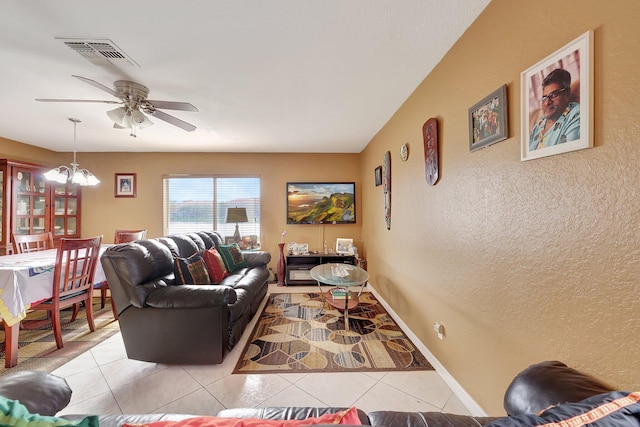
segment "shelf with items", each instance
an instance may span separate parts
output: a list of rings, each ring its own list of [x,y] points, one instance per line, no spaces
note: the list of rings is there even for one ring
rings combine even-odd
[[[351,255],[319,254],[312,254],[308,255],[286,255],[286,264],[285,285],[311,285],[316,284],[315,280],[311,278],[309,271],[314,267],[321,264],[334,263],[343,263],[356,265],[356,257]]]

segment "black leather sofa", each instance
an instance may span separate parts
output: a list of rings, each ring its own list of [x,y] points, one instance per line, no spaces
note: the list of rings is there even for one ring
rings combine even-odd
[[[212,364],[221,363],[226,353],[235,345],[260,305],[267,292],[269,276],[267,265],[272,257],[266,251],[247,251],[242,253],[247,266],[231,273],[216,285],[199,284],[193,285],[178,284],[174,272],[175,257],[187,258],[197,252],[201,253],[213,247],[219,248],[223,239],[215,232],[203,231],[137,241],[113,246],[107,249],[100,258],[118,315],[122,335],[127,354],[130,359],[169,364]]]
[[[571,413],[567,406],[579,402],[586,402],[600,396],[608,396],[613,390],[610,386],[588,375],[571,368],[560,362],[550,361],[532,365],[517,375],[505,393],[504,406],[508,417],[478,417],[432,412],[373,411],[368,413],[358,410],[358,416],[362,424],[377,427],[480,427],[491,423],[495,427],[538,425],[534,423],[522,423],[523,417],[531,417],[543,411],[550,412],[555,405],[560,410],[549,418],[558,422],[559,414]],[[26,399],[23,403],[33,413],[39,412],[48,413],[59,411],[67,405],[71,396],[71,391],[65,380],[52,375],[35,372],[20,372],[0,378],[0,395],[13,399]],[[333,407],[269,407],[265,408],[233,408],[220,411],[217,416],[229,418],[252,418],[286,420],[316,417],[346,409]],[[100,427],[111,427],[120,426],[124,423],[148,423],[156,421],[181,421],[195,416],[184,414],[121,414],[117,415],[97,415]],[[626,412],[611,423],[601,425],[608,427],[637,427],[640,423],[640,402],[635,407],[627,406]],[[86,413],[61,417],[70,420],[85,419]]]

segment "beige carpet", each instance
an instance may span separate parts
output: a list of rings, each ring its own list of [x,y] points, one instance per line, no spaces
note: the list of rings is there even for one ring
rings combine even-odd
[[[360,304],[349,312],[349,330],[345,330],[343,312],[327,305],[319,293],[271,294],[265,307],[234,370],[236,374],[264,373],[343,372],[433,370],[431,365],[371,293],[365,292],[360,297]]]
[[[57,348],[50,319],[48,319],[45,311],[30,312],[22,322],[23,328],[19,333],[18,363],[14,368],[5,369],[4,329],[0,327],[0,339],[3,343],[0,353],[0,376],[8,373],[26,370],[33,370],[51,372],[119,331],[119,323],[114,320],[109,299],[104,309],[100,309],[99,298],[94,298],[94,314],[95,332],[90,332],[87,322],[85,309],[82,307],[75,321],[70,323],[72,309],[63,310],[62,329],[64,346],[61,350]]]

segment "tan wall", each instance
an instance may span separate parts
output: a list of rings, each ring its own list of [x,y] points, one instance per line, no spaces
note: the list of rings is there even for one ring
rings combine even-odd
[[[640,108],[639,59],[640,3],[635,0],[606,2],[578,0],[561,2],[546,0],[537,2],[494,0],[365,150],[362,156],[364,217],[362,233],[372,283],[432,353],[489,414],[502,414],[502,395],[515,374],[532,363],[556,359],[592,373],[622,389],[639,390],[640,310],[640,149],[638,112]],[[594,30],[595,54],[595,148],[526,162],[520,162],[520,73],[588,30]],[[468,150],[468,108],[506,82],[508,88],[510,139],[470,154]],[[428,118],[437,116],[440,128],[441,179],[435,187],[426,185],[421,127]],[[384,224],[382,187],[373,187],[374,168],[381,163],[385,150],[392,152],[392,230],[387,231]],[[439,341],[431,326],[435,320],[445,324],[446,339]],[[398,150],[403,142],[411,144],[409,161],[401,163]]]
[[[356,245],[360,240],[360,225],[286,225],[286,181],[356,181],[357,206],[361,207],[359,154],[251,154],[203,153],[82,153],[82,164],[102,180],[98,187],[85,189],[83,193],[82,232],[84,236],[103,234],[106,242],[113,241],[113,229],[147,227],[149,237],[162,236],[162,175],[168,174],[258,174],[261,178],[262,219],[262,247],[272,253],[274,270],[282,230],[287,230],[286,242],[308,243],[311,249],[322,249],[324,238],[333,246],[337,237],[353,238]],[[137,198],[114,198],[114,173],[137,173]]]

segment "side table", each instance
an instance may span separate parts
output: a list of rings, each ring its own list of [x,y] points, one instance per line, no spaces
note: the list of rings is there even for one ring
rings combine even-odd
[[[348,313],[349,309],[357,306],[359,302],[359,297],[369,278],[369,274],[363,269],[354,265],[338,263],[319,264],[310,270],[310,274],[313,279],[317,281],[320,293],[328,304],[338,309],[343,309],[345,326],[346,331],[349,329],[349,324]],[[326,294],[322,292],[321,283],[334,286],[344,287],[346,290],[345,300],[335,300],[329,290]],[[360,291],[350,299],[350,288],[356,286],[361,286]]]

